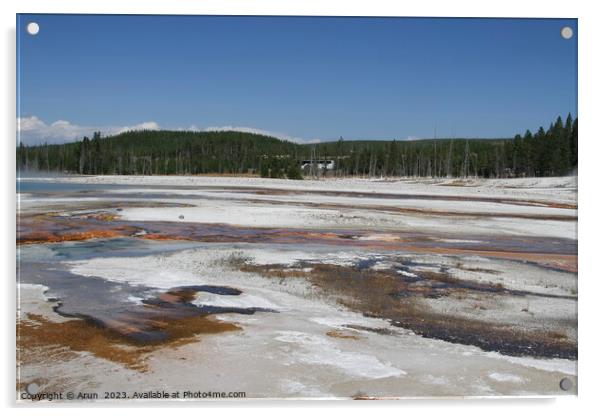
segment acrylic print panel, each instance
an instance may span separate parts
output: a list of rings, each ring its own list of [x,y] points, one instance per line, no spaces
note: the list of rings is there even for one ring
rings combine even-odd
[[[19,203],[17,221],[17,397],[20,402],[52,403],[146,399],[151,400],[361,398],[575,395],[577,390],[577,21],[573,19],[511,19],[55,15],[17,15],[18,93],[17,190]]]

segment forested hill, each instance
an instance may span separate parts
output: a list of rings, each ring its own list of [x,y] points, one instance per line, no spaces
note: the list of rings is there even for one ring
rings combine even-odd
[[[542,126],[534,133],[528,131],[513,138],[487,139],[447,139],[404,141],[347,141],[342,139],[335,142],[315,144],[298,144],[263,135],[233,131],[206,132],[164,131],[133,131],[107,137],[95,133],[91,139],[86,137],[76,142],[57,145],[18,146],[17,151],[17,168],[21,170],[34,170],[86,174],[199,174],[222,173],[237,174],[254,173],[263,176],[301,178],[301,160],[330,159],[335,161],[334,175],[459,177],[474,176],[489,177],[550,176],[571,174],[577,166],[577,120],[568,115],[564,122],[560,117],[545,130]]]

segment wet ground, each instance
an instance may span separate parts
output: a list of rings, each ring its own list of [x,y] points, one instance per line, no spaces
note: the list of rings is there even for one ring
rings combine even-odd
[[[249,389],[249,397],[375,397],[513,394],[561,394],[557,386],[561,377],[576,377],[577,341],[577,275],[576,204],[570,197],[554,198],[554,191],[514,198],[477,187],[475,193],[442,194],[429,183],[422,192],[371,192],[346,190],[276,189],[272,187],[227,185],[138,185],[73,183],[57,181],[21,181],[19,216],[17,220],[18,274],[21,300],[18,327],[20,366],[18,385],[36,380],[50,390],[58,385],[42,376],[50,367],[59,372],[67,365],[77,369],[61,383],[78,386],[119,387],[116,376],[91,374],[77,362],[92,360],[97,368],[108,367],[132,379],[131,386],[154,388],[164,382],[176,388],[186,381],[207,389],[227,386],[226,380]],[[180,375],[173,359],[181,359],[196,371],[220,375],[223,381],[206,384]],[[214,348],[230,364],[216,363],[210,352]],[[265,370],[275,374],[269,381],[261,377]],[[456,376],[471,381],[452,385]]]

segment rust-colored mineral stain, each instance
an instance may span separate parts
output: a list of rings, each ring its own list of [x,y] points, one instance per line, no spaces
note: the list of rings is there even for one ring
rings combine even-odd
[[[337,330],[331,330],[326,333],[327,336],[335,338],[344,339],[349,339],[356,340],[360,339],[360,337],[354,334],[349,332],[345,332]]]
[[[162,241],[177,240],[188,241],[192,241],[194,240],[190,238],[185,236],[181,236],[165,234],[153,233],[148,233],[146,234],[141,235],[138,237],[144,239],[149,240]]]
[[[39,214],[28,216],[21,216],[17,224],[17,245],[45,243],[54,243],[70,241],[83,241],[96,238],[116,238],[131,235],[137,229],[123,222],[118,222],[111,218],[109,214],[105,213],[100,213],[87,215],[76,217],[63,217],[53,213],[47,214]]]
[[[83,232],[61,233],[42,232],[30,233],[16,240],[18,245],[45,243],[54,243],[72,241],[83,241],[98,238],[116,238],[125,236],[126,234],[117,230],[104,230],[93,229]]]
[[[19,223],[17,244],[50,243],[68,241],[82,241],[94,238],[114,238],[130,236],[150,240],[164,241],[235,242],[289,244],[335,244],[339,246],[359,247],[372,250],[401,251],[411,253],[424,253],[458,255],[475,255],[519,261],[527,261],[549,268],[571,272],[577,272],[577,259],[576,248],[570,240],[520,237],[476,236],[483,244],[445,243],[446,235],[429,235],[416,232],[389,231],[380,238],[370,231],[258,228],[242,227],[219,224],[205,224],[162,222],[140,223],[109,219],[102,215],[84,215],[76,218],[50,215],[25,216]],[[144,227],[151,229],[147,232]]]

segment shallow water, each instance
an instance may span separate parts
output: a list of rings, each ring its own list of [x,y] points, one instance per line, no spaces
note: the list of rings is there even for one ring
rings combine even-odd
[[[108,184],[89,184],[77,183],[65,181],[39,180],[23,178],[16,181],[16,189],[17,193],[40,193],[44,194],[49,193],[63,193],[84,192],[107,191],[117,189],[125,189],[132,186],[128,185]]]

